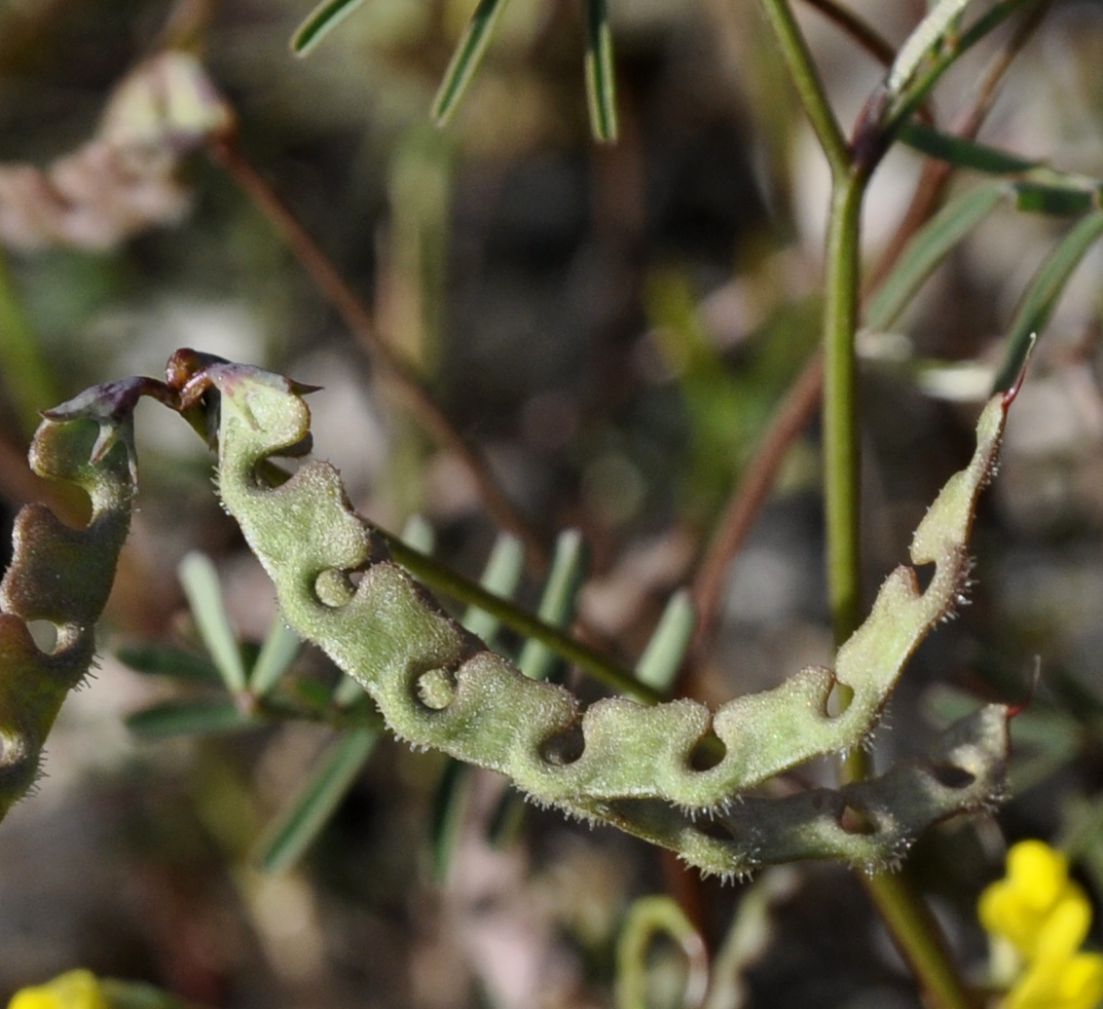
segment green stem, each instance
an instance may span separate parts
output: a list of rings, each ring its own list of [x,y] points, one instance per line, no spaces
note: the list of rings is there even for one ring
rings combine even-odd
[[[866,881],[866,886],[883,920],[915,975],[921,982],[933,1005],[945,1009],[977,1009],[977,1000],[965,985],[959,975],[941,928],[920,895],[912,888],[905,871],[875,875]]]
[[[836,645],[841,646],[861,623],[860,562],[860,454],[859,450],[857,368],[854,341],[859,315],[860,267],[860,224],[862,204],[868,181],[867,173],[853,170],[836,179],[832,195],[825,256],[826,266],[823,329],[824,351],[824,380],[823,413],[828,594]]]
[[[860,560],[860,471],[856,343],[860,306],[860,231],[862,203],[876,159],[855,159],[843,138],[799,28],[785,0],[761,0],[775,32],[797,92],[831,166],[833,185],[825,255],[824,352],[824,394],[823,411],[828,587],[835,640],[840,646],[861,623]],[[925,904],[900,875],[881,874],[868,879],[865,884],[881,916],[923,988],[940,1009],[972,1009],[973,1002],[956,969],[940,930]],[[866,776],[870,770],[863,754],[847,764],[843,775],[852,780]]]
[[[847,143],[829,103],[821,80],[801,31],[786,0],[762,0],[763,7],[774,31],[787,67],[801,103],[831,167],[833,176],[837,179],[849,171],[850,155]]]
[[[855,342],[860,306],[860,228],[862,204],[868,181],[868,172],[855,168],[835,181],[827,236],[824,321],[824,386],[823,411],[828,587],[836,645],[844,643],[861,623],[859,402]],[[883,873],[863,881],[880,914],[924,989],[941,1009],[971,1009],[974,1003],[958,974],[939,927],[919,895],[914,892],[902,874]],[[844,764],[843,775],[847,781],[866,778],[872,769],[866,752],[857,747]],[[848,703],[847,691],[840,690],[840,703]]]

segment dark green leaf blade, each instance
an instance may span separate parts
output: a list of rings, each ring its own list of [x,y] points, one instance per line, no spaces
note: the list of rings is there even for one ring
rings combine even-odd
[[[299,57],[305,57],[318,45],[327,34],[364,2],[364,0],[323,0],[308,15],[293,34],[290,45],[291,51]]]
[[[433,798],[431,835],[434,879],[439,883],[446,882],[470,795],[472,767],[459,761],[447,760]]]
[[[506,4],[506,0],[480,0],[448,67],[433,103],[431,114],[437,125],[444,126],[449,122],[480,64],[497,20]]]
[[[253,719],[236,707],[231,700],[215,701],[168,701],[137,712],[127,717],[126,722],[128,729],[136,735],[148,739],[165,739],[178,736],[202,735],[236,731],[254,725]]]
[[[153,643],[126,646],[117,650],[116,657],[131,670],[146,675],[157,675],[210,684],[221,684],[222,678],[216,667],[208,659],[185,650]]]
[[[962,137],[944,133],[920,123],[912,121],[902,127],[898,136],[904,143],[919,152],[962,168],[970,169],[988,174],[1005,175],[1021,174],[1039,167],[1039,163]]]
[[[259,860],[265,871],[276,872],[288,869],[298,860],[323,829],[369,759],[379,737],[378,730],[364,728],[347,733],[334,742],[324,755],[318,767],[271,827],[262,845]]]
[[[1015,209],[1026,212],[1043,214],[1053,216],[1078,216],[1088,212],[1096,205],[1099,197],[1097,193],[1090,190],[1073,186],[1049,185],[1026,181],[1015,184]]]

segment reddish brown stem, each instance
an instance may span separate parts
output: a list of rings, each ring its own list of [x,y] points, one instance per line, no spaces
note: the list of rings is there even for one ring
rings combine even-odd
[[[888,67],[895,58],[895,48],[869,24],[859,16],[832,0],[805,0],[806,4],[816,10],[842,30],[875,59]]]
[[[455,428],[424,386],[415,368],[382,337],[365,305],[350,287],[329,257],[288,206],[247,158],[236,138],[226,138],[213,143],[210,148],[211,157],[233,180],[283,237],[324,298],[328,301],[360,343],[391,380],[392,387],[421,426],[438,444],[456,454],[471,474],[488,509],[500,526],[515,535],[524,543],[530,562],[539,569],[546,566],[548,557],[543,537],[517,510],[499,486],[485,458]]]
[[[694,644],[694,653],[700,657],[711,640],[719,614],[719,605],[731,563],[740,551],[762,507],[771,491],[778,471],[789,448],[816,410],[823,387],[823,363],[821,353],[816,352],[789,389],[772,418],[769,427],[740,481],[737,492],[729,501],[700,565],[692,590],[699,618]]]

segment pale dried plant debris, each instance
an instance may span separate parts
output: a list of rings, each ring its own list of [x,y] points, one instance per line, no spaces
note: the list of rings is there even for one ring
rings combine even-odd
[[[233,112],[215,89],[198,60],[186,51],[166,51],[140,64],[120,82],[112,94],[95,135],[76,150],[41,168],[25,164],[0,164],[0,242],[13,249],[28,250],[64,247],[104,252],[148,228],[177,223],[189,209],[189,193],[177,177],[181,159],[214,138],[226,135],[233,127]]]

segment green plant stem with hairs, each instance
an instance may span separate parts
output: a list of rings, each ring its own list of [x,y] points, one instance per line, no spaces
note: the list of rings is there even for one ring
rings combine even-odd
[[[846,143],[804,39],[786,0],[762,0],[799,98],[828,161],[833,181],[825,254],[825,295],[823,325],[824,373],[823,414],[828,591],[836,645],[845,641],[861,621],[859,405],[855,337],[858,328],[861,286],[860,237],[862,205],[875,160],[857,156]],[[880,914],[924,989],[943,1009],[969,1009],[974,1003],[954,964],[945,939],[931,913],[904,876],[881,873],[868,878],[866,885]],[[859,781],[871,772],[867,755],[859,747],[844,764],[843,777]]]

